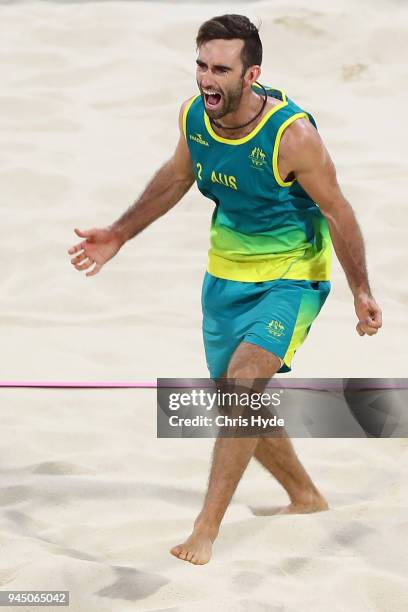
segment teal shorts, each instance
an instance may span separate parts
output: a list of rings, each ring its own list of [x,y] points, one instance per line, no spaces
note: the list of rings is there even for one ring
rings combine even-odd
[[[226,372],[230,360],[238,345],[243,341],[257,345],[280,357],[282,364],[281,373],[290,371],[293,356],[305,339],[314,320],[319,313],[330,291],[330,281],[314,281],[281,279],[263,282],[243,282],[221,279],[206,272],[202,289],[203,335],[207,365],[212,379],[219,378]]]

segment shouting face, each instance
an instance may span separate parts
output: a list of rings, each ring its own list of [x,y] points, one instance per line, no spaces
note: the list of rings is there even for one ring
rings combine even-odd
[[[197,69],[196,76],[198,86],[202,96],[207,115],[212,119],[220,119],[229,113],[237,111],[240,104],[245,83],[245,79],[241,57],[241,51],[244,44],[243,40],[237,39],[227,40],[215,39],[204,43],[200,46],[197,61]]]

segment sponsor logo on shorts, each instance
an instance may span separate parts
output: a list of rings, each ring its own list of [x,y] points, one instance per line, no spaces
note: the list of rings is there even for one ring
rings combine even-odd
[[[195,133],[197,134],[190,134],[189,137],[192,140],[200,144],[208,147],[209,145],[209,143],[205,140],[203,138],[201,134],[199,133]]]
[[[260,147],[254,147],[249,156],[249,158],[251,161],[251,167],[254,168],[259,169],[263,169],[267,162],[266,154],[264,152]]]
[[[285,332],[285,326],[279,321],[275,320],[271,320],[268,324],[267,328],[270,335],[277,338],[283,336]]]

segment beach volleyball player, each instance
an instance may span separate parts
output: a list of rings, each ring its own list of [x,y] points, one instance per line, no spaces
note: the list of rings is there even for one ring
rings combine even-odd
[[[381,326],[381,311],[371,293],[367,275],[363,239],[351,207],[340,190],[332,161],[319,135],[314,118],[292,101],[285,91],[259,83],[262,47],[257,28],[243,15],[225,15],[208,20],[200,27],[197,37],[197,81],[199,93],[182,104],[179,117],[180,137],[173,156],[158,171],[137,201],[112,225],[103,229],[75,230],[81,241],[68,250],[74,267],[92,277],[128,241],[173,207],[187,192],[195,180],[201,193],[214,202],[208,266],[203,285],[203,332],[207,363],[212,378],[227,377],[244,385],[290,370],[294,354],[305,339],[330,290],[330,259],[332,242],[353,295],[358,335],[374,335]],[[325,510],[329,506],[300,463],[288,438],[216,438],[207,493],[190,538],[170,551],[178,558],[197,564],[204,564],[210,559],[212,546],[229,503],[250,459],[254,456],[287,491],[290,502],[280,513],[303,513]]]

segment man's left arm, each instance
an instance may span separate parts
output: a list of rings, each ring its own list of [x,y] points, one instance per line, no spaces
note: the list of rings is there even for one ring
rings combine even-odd
[[[286,131],[283,136],[280,149],[286,163],[293,171],[297,180],[310,197],[318,206],[327,220],[335,252],[343,268],[354,298],[355,310],[359,321],[356,328],[360,336],[376,334],[382,323],[382,315],[381,310],[372,295],[369,284],[366,263],[363,237],[352,208],[341,192],[336,176],[336,170],[328,152],[314,126],[307,119],[294,122]]]

